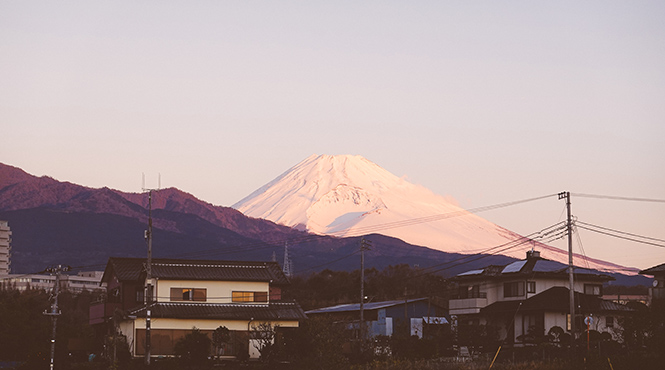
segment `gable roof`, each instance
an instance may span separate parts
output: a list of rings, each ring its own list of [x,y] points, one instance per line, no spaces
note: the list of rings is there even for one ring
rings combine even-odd
[[[640,271],[639,274],[646,275],[655,275],[661,273],[665,273],[665,263],[659,265]]]
[[[158,302],[150,305],[151,315],[152,318],[195,319],[234,320],[303,320],[308,318],[296,302],[289,303],[247,304],[239,304],[235,303],[227,304],[197,303],[167,302]],[[129,315],[134,315],[138,317],[146,317],[146,307],[141,307],[130,311]]]
[[[288,285],[289,281],[282,271],[277,262],[237,261],[195,260],[167,259],[156,259],[152,259],[151,272],[153,277],[166,280],[205,280],[228,281],[253,281],[270,282],[276,285]],[[146,258],[128,258],[110,257],[102,281],[106,281],[114,274],[119,281],[140,281],[145,275]]]
[[[519,310],[524,312],[535,311],[560,312],[565,313],[569,312],[569,290],[565,287],[553,287],[549,289],[525,300],[499,301],[489,305],[481,309],[481,314],[486,314],[508,312],[516,312],[519,306]],[[584,313],[605,312],[629,312],[633,310],[623,305],[610,301],[604,300],[597,296],[583,294],[579,292],[575,292],[575,300],[580,311]]]
[[[351,304],[344,304],[333,306],[312,310],[306,312],[306,314],[319,314],[330,313],[351,312],[360,311],[360,303],[353,303]],[[395,300],[389,301],[375,302],[364,304],[364,310],[369,311],[381,309],[405,304],[405,300]],[[428,300],[427,298],[421,298],[417,299],[406,300],[406,304],[412,303],[419,302]]]

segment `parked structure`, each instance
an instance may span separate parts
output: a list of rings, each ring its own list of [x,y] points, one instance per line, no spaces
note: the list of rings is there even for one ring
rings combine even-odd
[[[299,327],[299,321],[307,318],[296,302],[282,302],[281,289],[290,283],[276,262],[244,262],[161,259],[153,259],[151,269],[154,296],[144,302],[144,287],[146,283],[145,259],[129,258],[110,258],[101,281],[107,284],[107,299],[90,306],[90,324],[111,323],[116,312],[125,313],[118,324],[121,333],[127,337],[131,354],[135,356],[144,356],[146,349],[146,311],[151,310],[150,341],[151,345],[150,352],[151,356],[169,356],[174,354],[175,343],[196,328],[210,336],[214,330],[221,326],[227,327],[231,332],[231,341],[223,346],[219,355],[242,357],[246,355],[253,358],[259,357],[257,341],[249,336],[260,327],[276,327],[280,329]]]
[[[554,327],[559,327],[566,331],[570,331],[568,266],[541,258],[538,251],[529,251],[526,259],[503,266],[489,266],[483,269],[470,271],[457,275],[454,279],[459,285],[459,294],[449,301],[449,314],[456,317],[458,326],[486,324],[497,328],[500,339],[516,346],[522,346],[544,336]],[[590,323],[590,329],[602,332],[609,332],[614,338],[618,338],[618,317],[632,311],[624,306],[613,302],[601,299],[603,283],[614,279],[612,277],[595,271],[581,268],[574,268],[575,321],[575,326],[580,333],[588,328],[584,321]]]
[[[0,277],[5,277],[11,273],[11,237],[12,233],[9,226],[7,221],[0,220]]]
[[[364,303],[364,318],[366,323],[368,336],[373,337],[380,335],[390,336],[401,327],[409,330],[409,334],[421,337],[428,331],[428,326],[436,325],[437,326],[450,324],[444,314],[444,309],[431,303],[427,297],[426,298]],[[354,337],[358,337],[360,312],[360,303],[346,304],[306,311],[307,316],[315,316],[322,315],[330,317],[337,321],[346,323],[346,328],[355,332]]]

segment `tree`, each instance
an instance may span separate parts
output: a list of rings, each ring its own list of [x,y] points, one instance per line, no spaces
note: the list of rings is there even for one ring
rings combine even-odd
[[[286,350],[286,354],[293,362],[297,369],[334,370],[344,368],[348,364],[348,360],[343,354],[343,347],[348,341],[348,334],[343,327],[334,323],[331,318],[317,317],[312,317],[303,323],[299,328],[285,333]]]
[[[191,333],[187,335],[176,343],[174,349],[175,354],[187,365],[200,366],[206,362],[210,353],[212,341],[207,335],[203,333],[197,328],[193,327]]]
[[[261,322],[256,325],[252,325],[250,335],[250,339],[253,339],[253,345],[259,352],[261,361],[266,362],[270,362],[272,359],[275,345],[276,331],[279,326],[268,322]]]
[[[224,326],[220,326],[212,333],[212,343],[215,349],[215,358],[218,358],[219,352],[220,347],[224,344],[229,343],[231,337],[230,332],[228,328]]]

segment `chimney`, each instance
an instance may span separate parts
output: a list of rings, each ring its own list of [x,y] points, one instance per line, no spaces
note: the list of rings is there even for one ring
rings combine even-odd
[[[539,251],[531,250],[527,252],[526,258],[528,259],[535,258],[540,258],[540,253]]]

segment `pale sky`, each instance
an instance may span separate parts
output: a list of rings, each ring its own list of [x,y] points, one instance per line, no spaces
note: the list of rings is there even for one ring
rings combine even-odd
[[[160,172],[163,187],[177,187],[215,205],[229,206],[312,154],[358,154],[441,195],[454,197],[462,207],[474,208],[565,191],[616,196],[665,199],[665,4],[661,1],[211,1],[61,1],[1,1],[0,12],[0,161],[39,176],[44,175],[90,187],[108,187],[130,192],[141,191],[141,174],[145,172],[148,186],[155,186]],[[665,204],[573,198],[573,212],[581,221],[665,240]],[[642,269],[665,262],[665,248],[643,245],[580,231],[580,236],[586,255]],[[555,199],[479,214],[493,222],[525,235],[562,220],[563,202]]]

